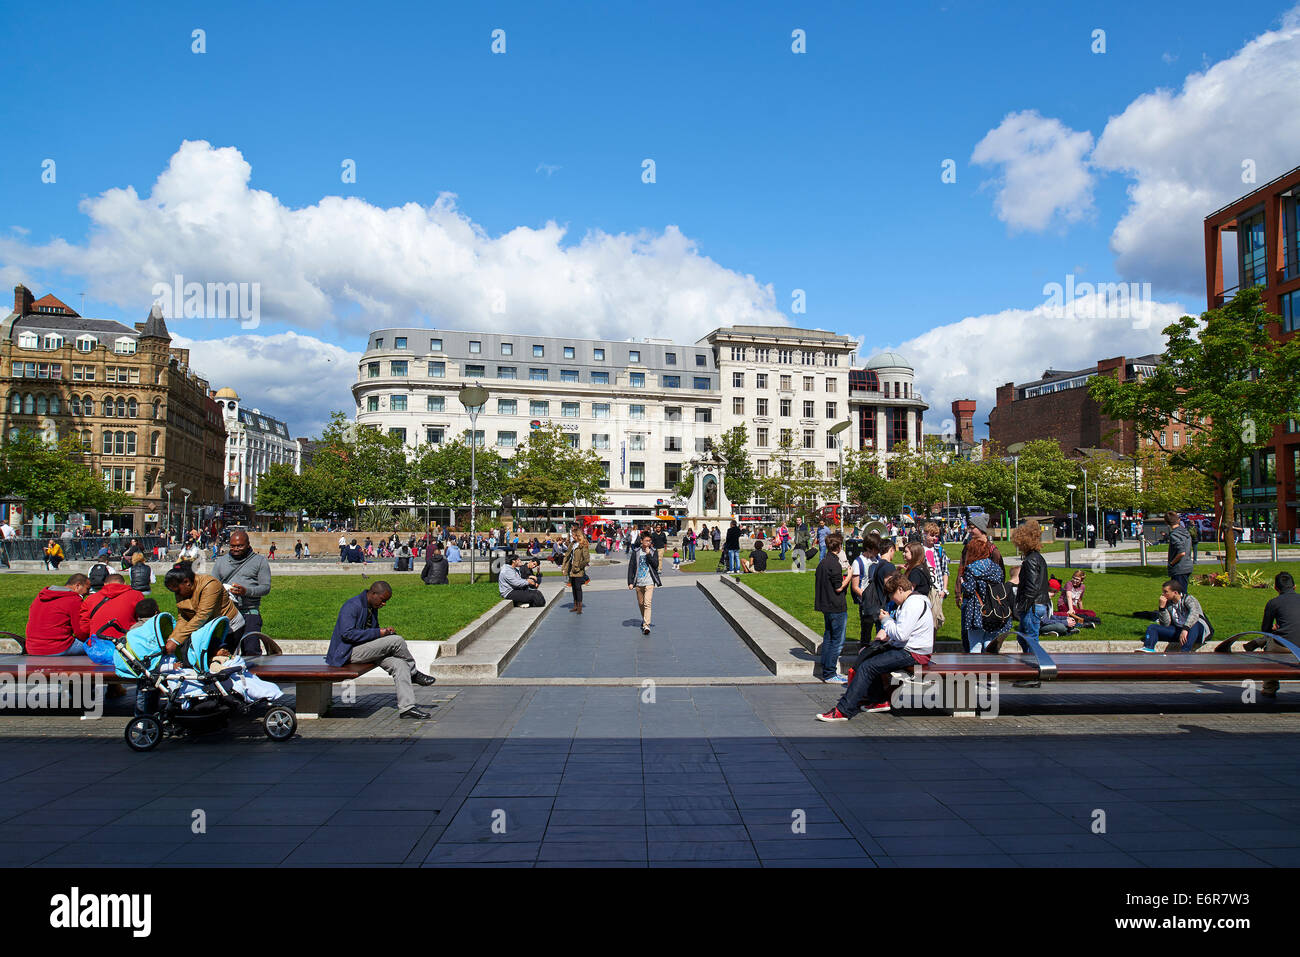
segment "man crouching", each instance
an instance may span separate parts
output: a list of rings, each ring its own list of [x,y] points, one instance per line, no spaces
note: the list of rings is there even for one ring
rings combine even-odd
[[[385,581],[375,581],[368,589],[346,601],[341,608],[326,657],[326,663],[337,668],[352,663],[375,662],[394,679],[400,718],[427,719],[432,715],[416,706],[412,684],[431,686],[437,679],[419,671],[404,639],[392,628],[381,628],[378,624],[378,612],[392,597],[391,587]]]

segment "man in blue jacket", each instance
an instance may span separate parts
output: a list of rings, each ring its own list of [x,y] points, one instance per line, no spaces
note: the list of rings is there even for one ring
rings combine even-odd
[[[341,608],[326,657],[326,663],[337,668],[352,663],[375,662],[394,679],[400,718],[427,719],[432,715],[416,706],[412,684],[431,686],[437,679],[419,671],[404,639],[396,634],[395,629],[378,627],[378,612],[392,597],[391,587],[385,581],[376,581],[366,590],[346,601]]]

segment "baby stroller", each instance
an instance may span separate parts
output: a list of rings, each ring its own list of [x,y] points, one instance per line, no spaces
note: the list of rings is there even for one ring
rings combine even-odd
[[[164,650],[176,620],[169,614],[163,613],[141,622],[112,642],[115,648],[113,659],[116,675],[137,679],[137,700],[144,703],[144,711],[133,716],[125,730],[126,745],[136,752],[153,750],[165,736],[182,736],[206,733],[224,728],[232,718],[262,720],[266,736],[277,742],[288,740],[296,732],[297,720],[293,708],[276,703],[280,696],[278,687],[249,673],[241,658],[232,658],[229,665],[218,673],[209,673],[209,648],[218,647],[229,625],[226,618],[218,618],[197,631],[178,648],[174,660]],[[111,622],[118,632],[122,628]]]

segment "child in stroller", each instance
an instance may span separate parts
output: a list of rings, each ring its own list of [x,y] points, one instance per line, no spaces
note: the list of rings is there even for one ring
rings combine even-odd
[[[113,664],[118,675],[137,679],[136,713],[125,729],[126,744],[134,751],[150,751],[165,737],[204,733],[224,728],[232,718],[262,719],[266,735],[276,742],[290,739],[296,731],[296,713],[287,705],[278,703],[280,688],[249,673],[240,656],[225,662],[219,671],[210,672],[209,648],[218,647],[229,622],[223,617],[211,621],[175,650],[175,658],[166,649],[175,621],[171,614],[159,613],[156,601],[145,599],[136,606],[137,624],[114,640]],[[114,621],[104,628],[122,630]]]

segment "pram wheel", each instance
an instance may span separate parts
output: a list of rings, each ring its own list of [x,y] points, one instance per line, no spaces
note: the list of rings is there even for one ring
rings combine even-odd
[[[152,715],[141,715],[132,718],[125,729],[125,739],[128,747],[137,752],[145,752],[154,749],[159,743],[163,734],[162,724]]]
[[[297,723],[296,714],[289,708],[282,706],[276,706],[269,710],[265,716],[264,721],[265,731],[268,737],[275,741],[284,741],[292,737],[296,730]]]

